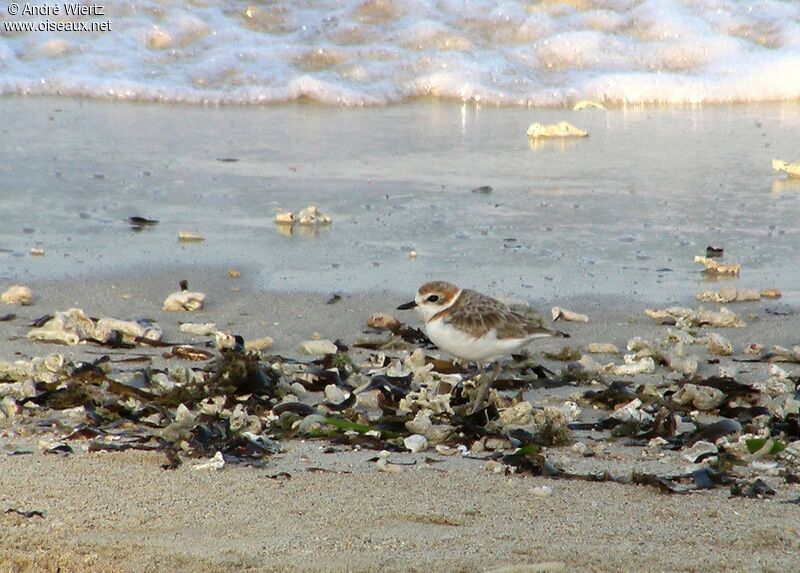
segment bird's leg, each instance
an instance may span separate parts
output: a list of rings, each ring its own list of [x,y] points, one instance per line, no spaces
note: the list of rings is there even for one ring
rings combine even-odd
[[[500,371],[500,363],[498,361],[494,363],[494,368],[491,376],[487,375],[483,366],[484,365],[480,365],[481,374],[481,380],[479,388],[471,408],[470,413],[471,415],[481,409],[489,394],[491,386],[498,376]]]

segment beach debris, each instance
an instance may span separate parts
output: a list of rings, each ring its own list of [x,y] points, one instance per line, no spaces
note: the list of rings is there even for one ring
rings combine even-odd
[[[530,489],[530,494],[535,497],[550,497],[553,493],[553,488],[546,485],[538,486]]]
[[[663,309],[646,309],[645,313],[652,319],[660,321],[664,324],[672,324],[681,328],[698,327],[727,327],[738,328],[746,326],[739,315],[722,306],[719,311],[709,311],[701,306],[697,311],[684,307],[673,306]]]
[[[6,322],[14,320],[18,317],[15,313],[6,313],[8,314],[0,315],[0,322]]]
[[[706,258],[722,258],[724,255],[724,248],[711,246],[710,245],[706,247]]]
[[[184,230],[178,231],[178,237],[179,241],[184,242],[200,242],[205,241],[205,237],[201,234],[190,231]]]
[[[580,100],[573,105],[573,110],[577,111],[579,110],[592,109],[605,110],[606,108],[603,104],[595,101],[587,100]]]
[[[418,453],[424,451],[428,445],[428,441],[426,437],[422,435],[418,434],[413,434],[403,439],[403,443],[406,448],[410,451],[414,453]]]
[[[473,188],[470,193],[477,194],[482,194],[487,195],[492,193],[493,189],[491,186],[478,186],[480,187]]]
[[[589,317],[587,315],[578,313],[570,310],[561,308],[557,306],[551,308],[552,319],[554,322],[560,320],[579,322],[583,322],[585,323],[589,321]]]
[[[180,283],[181,290],[170,294],[165,300],[163,304],[163,310],[172,311],[195,311],[203,308],[206,296],[204,293],[196,292],[192,292],[188,290],[188,281],[182,280]]]
[[[239,278],[241,277],[241,273],[239,270],[235,269],[230,269],[226,272],[230,278]]]
[[[293,212],[279,211],[275,216],[274,220],[276,224],[281,225],[292,225],[296,222],[296,217]]]
[[[726,286],[717,291],[704,291],[696,296],[699,301],[706,302],[716,302],[723,303],[753,301],[760,300],[762,293],[755,289],[738,289],[732,286]],[[772,289],[764,291],[772,294]]]
[[[624,359],[625,363],[621,365],[616,365],[612,363],[607,364],[601,368],[600,372],[608,374],[623,376],[632,376],[644,374],[651,374],[655,372],[656,366],[655,361],[650,357],[644,357],[640,359],[636,359],[633,355],[625,355]]]
[[[528,137],[532,139],[547,138],[582,137],[588,137],[588,132],[578,128],[566,121],[563,121],[556,124],[546,125],[539,123],[533,123],[528,127],[527,132]]]
[[[732,497],[744,497],[754,499],[763,499],[777,495],[776,491],[760,478],[758,478],[753,481],[743,480],[737,482],[731,486],[730,491]]]
[[[273,338],[267,336],[252,339],[245,341],[245,350],[248,351],[259,352],[267,350],[273,346],[274,342]]]
[[[127,344],[145,344],[160,341],[163,335],[159,325],[146,321],[137,321],[123,320],[110,317],[95,319],[88,317],[81,308],[72,308],[65,311],[59,311],[36,322],[37,326],[28,331],[27,337],[31,340],[59,343],[69,345],[76,345],[82,342],[91,342],[116,346]]]
[[[772,168],[776,171],[780,171],[784,172],[791,178],[800,178],[800,162],[794,163],[789,163],[785,161],[777,159],[772,159]]]
[[[710,333],[707,337],[707,349],[710,354],[721,356],[728,356],[733,354],[733,345],[728,339],[721,335],[716,333]]]
[[[590,343],[587,345],[586,352],[594,354],[618,354],[619,350],[617,346],[613,344],[609,343]]]
[[[45,254],[45,249],[35,247],[30,249],[29,253],[33,256],[44,256]]]
[[[779,289],[775,288],[769,288],[760,291],[761,297],[766,298],[776,299],[777,298],[781,298],[782,293]]]
[[[397,330],[402,325],[396,318],[389,314],[383,313],[377,313],[370,316],[367,322],[369,327],[378,330]]]
[[[204,462],[199,463],[192,466],[192,470],[219,470],[223,469],[225,465],[225,461],[222,452],[217,451],[215,455],[210,459]]]
[[[7,514],[15,514],[27,519],[34,517],[44,518],[44,512],[37,510],[20,510],[16,508],[8,508],[2,513]]]
[[[13,285],[7,289],[0,295],[0,299],[3,303],[10,304],[16,304],[24,306],[29,306],[32,302],[32,291],[29,286],[19,285]]]
[[[215,323],[184,323],[180,325],[180,332],[181,332],[196,336],[212,336],[217,330]]]
[[[136,231],[140,231],[147,227],[153,226],[159,223],[159,220],[150,219],[145,217],[137,216],[132,216],[128,218],[128,222],[132,229]]]
[[[710,258],[703,256],[695,256],[694,259],[695,262],[703,264],[705,268],[705,272],[710,274],[727,275],[740,275],[741,264],[737,263],[722,263]]]
[[[328,215],[323,213],[314,205],[310,205],[300,211],[297,218],[300,225],[310,226],[321,225],[330,225],[332,222],[332,218]]]
[[[342,296],[341,295],[337,293],[333,293],[330,297],[326,302],[326,304],[331,305],[336,304],[342,300]]]
[[[412,250],[408,252],[407,256],[411,259],[416,259],[418,255],[418,254],[416,250]]]
[[[320,355],[335,354],[338,350],[337,346],[331,341],[327,339],[312,340],[314,339],[301,342],[300,349],[304,353],[312,355]]]

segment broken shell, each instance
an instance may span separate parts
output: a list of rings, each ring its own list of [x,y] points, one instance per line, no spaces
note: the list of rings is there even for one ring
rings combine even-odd
[[[240,278],[241,276],[241,272],[235,269],[229,269],[227,272],[229,277],[232,278]]]
[[[718,291],[704,291],[696,296],[697,299],[704,302],[718,302],[723,303],[752,301],[759,300],[763,294],[754,289],[738,289],[732,286],[725,286]]]
[[[587,352],[594,354],[605,353],[614,354],[618,354],[619,350],[616,345],[609,343],[590,343],[587,347]]]
[[[768,298],[781,298],[782,294],[780,290],[776,288],[771,288],[769,289],[765,289],[760,292],[761,297]]]
[[[705,411],[714,409],[721,405],[726,399],[726,394],[719,389],[707,386],[700,386],[693,384],[686,384],[672,395],[672,400],[679,405],[691,405],[698,410]]]
[[[605,110],[606,109],[604,105],[598,102],[593,101],[589,100],[580,100],[573,106],[573,110],[583,110],[592,108],[593,109]]]
[[[33,256],[44,256],[45,254],[45,250],[40,248],[31,248],[29,252]]]
[[[327,339],[322,339],[320,340],[309,340],[303,341],[300,345],[300,349],[304,352],[311,355],[320,355],[335,354],[338,350],[335,344],[331,341]]]
[[[250,351],[263,351],[271,348],[275,341],[270,337],[266,336],[267,337],[260,337],[255,339],[249,340],[245,342],[245,350]]]
[[[195,311],[203,308],[206,295],[199,292],[179,291],[169,295],[165,300],[163,304],[163,310],[172,311]]]
[[[30,305],[32,301],[32,292],[29,287],[22,285],[13,285],[0,295],[0,300],[7,304],[17,304],[25,306]]]
[[[654,419],[652,415],[641,409],[643,403],[638,397],[613,412],[610,417],[625,422],[650,423]]]
[[[189,231],[181,230],[183,231],[179,231],[178,236],[179,241],[186,242],[200,242],[205,240],[205,237],[197,233]]]
[[[214,323],[183,323],[180,327],[181,332],[197,336],[209,336],[214,334],[216,330],[216,327]]]
[[[710,258],[703,256],[695,256],[693,261],[703,264],[706,268],[706,272],[714,274],[723,274],[738,275],[740,272],[741,264],[730,264],[722,263]]]
[[[408,258],[414,259],[418,257],[417,251],[413,250],[412,250],[408,252]]]
[[[555,306],[551,308],[552,318],[554,322],[560,319],[568,321],[584,322],[588,322],[590,318],[586,315],[575,312]]]
[[[286,224],[290,225],[294,223],[296,219],[294,212],[279,212],[275,215],[274,222],[277,224],[282,225],[286,225]]]
[[[711,442],[700,440],[695,443],[692,447],[685,449],[681,455],[683,459],[691,463],[697,463],[700,457],[706,458],[710,455],[715,455],[719,452],[717,446]]]
[[[222,453],[218,451],[212,458],[205,462],[193,465],[193,470],[204,470],[208,469],[213,470],[220,470],[225,466],[225,462]]]
[[[708,335],[707,349],[709,353],[721,356],[728,356],[733,354],[733,346],[731,342],[723,336],[716,333],[712,333]]]
[[[543,486],[539,486],[531,488],[530,492],[532,496],[539,497],[547,497],[552,495],[553,491],[552,487],[544,485]]]
[[[395,330],[400,326],[400,322],[396,318],[389,314],[381,313],[377,313],[370,316],[367,323],[370,328],[381,330]]]
[[[301,210],[297,219],[301,225],[307,226],[320,225],[329,225],[333,222],[330,216],[319,211],[317,207],[313,205],[309,205],[309,206]]]
[[[587,137],[589,132],[578,128],[568,122],[564,121],[556,124],[549,125],[545,125],[538,123],[534,123],[529,126],[526,132],[529,138],[533,139],[542,138]]]
[[[791,178],[800,178],[800,162],[796,163],[789,163],[785,161],[777,159],[772,159],[772,168],[776,171],[781,171],[786,173]]]
[[[422,435],[418,434],[413,434],[403,439],[404,446],[413,453],[417,453],[423,451],[427,448],[428,444],[428,440]]]

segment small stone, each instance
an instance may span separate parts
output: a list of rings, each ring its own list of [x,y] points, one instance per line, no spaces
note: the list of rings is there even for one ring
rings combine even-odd
[[[532,496],[539,497],[547,497],[553,495],[553,490],[551,486],[542,485],[544,486],[539,486],[531,488],[530,492]]]
[[[590,343],[587,347],[587,352],[595,354],[596,353],[601,353],[618,354],[619,350],[617,346],[613,344],[609,343]]]
[[[733,354],[733,345],[728,339],[721,335],[716,333],[712,333],[708,335],[707,349],[710,354],[721,356],[728,356]]]
[[[245,344],[245,350],[250,351],[263,351],[271,348],[274,343],[274,341],[271,337],[265,336],[246,341]]]
[[[196,336],[210,336],[214,334],[217,329],[215,323],[182,323],[179,330],[184,333]]]
[[[197,233],[189,231],[181,230],[178,234],[179,241],[184,242],[201,242],[205,240],[205,237]]]

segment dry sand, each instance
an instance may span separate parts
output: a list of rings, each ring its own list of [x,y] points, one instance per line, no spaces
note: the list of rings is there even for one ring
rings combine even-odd
[[[0,509],[39,510],[45,517],[0,514],[0,571],[487,571],[509,565],[553,563],[546,570],[593,571],[787,571],[794,568],[800,544],[799,506],[786,503],[799,495],[799,486],[782,484],[775,500],[730,499],[726,489],[683,495],[665,495],[650,487],[498,475],[485,470],[482,461],[435,454],[393,454],[391,460],[416,464],[399,473],[381,473],[371,461],[375,451],[321,452],[324,443],[292,441],[262,469],[228,466],[220,471],[192,469],[192,459],[173,472],[161,469],[164,455],[144,453],[82,453],[67,457],[40,454],[35,435],[25,438],[5,431],[0,444]],[[376,293],[344,296],[337,304],[326,304],[330,294],[280,294],[260,292],[228,277],[223,268],[102,279],[34,283],[34,306],[3,308],[20,316],[1,325],[0,357],[8,359],[74,350],[76,358],[95,358],[108,349],[83,346],[69,348],[33,343],[23,338],[30,318],[78,304],[90,315],[158,319],[168,340],[189,338],[178,331],[179,321],[213,321],[247,337],[270,335],[276,339],[275,352],[297,354],[296,343],[316,331],[352,343],[371,312],[392,310],[409,293]],[[572,333],[571,345],[606,340],[622,347],[633,334],[654,338],[666,329],[644,316],[641,304],[625,305],[620,301],[575,299],[556,302],[591,315],[589,324],[566,323],[562,327]],[[738,346],[750,341],[786,345],[796,341],[798,318],[773,316],[763,312],[773,301],[735,305],[752,323],[748,328],[724,330]],[[195,313],[170,313],[160,310],[161,302],[183,275],[209,295],[207,308]],[[640,466],[657,472],[659,461],[641,459],[641,449],[614,447],[604,456],[590,459],[592,467],[622,472]],[[554,454],[572,468],[588,463],[565,448]],[[552,495],[536,496],[537,486],[551,486]],[[561,344],[549,341],[536,347],[556,350]],[[7,455],[10,451],[28,448],[34,454]],[[547,400],[543,392],[534,391],[535,401]],[[143,350],[159,362],[158,350]],[[425,464],[426,456],[443,462]],[[716,367],[703,364],[706,374]],[[560,363],[545,361],[556,370]]]

